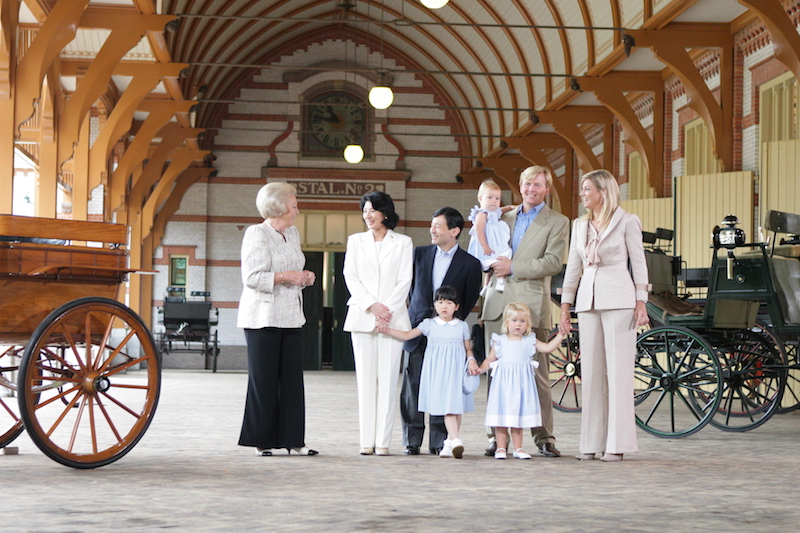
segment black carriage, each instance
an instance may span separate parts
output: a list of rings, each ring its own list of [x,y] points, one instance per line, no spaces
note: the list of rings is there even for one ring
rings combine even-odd
[[[765,228],[772,233],[772,245],[766,242],[746,243],[743,230],[736,228],[737,218],[729,215],[715,231],[711,267],[705,271],[680,269],[680,260],[652,249],[647,251],[648,265],[654,288],[647,306],[652,328],[642,332],[637,339],[635,402],[637,422],[642,429],[659,437],[678,438],[693,434],[709,423],[725,431],[746,431],[762,425],[776,412],[792,410],[798,406],[797,389],[785,384],[797,384],[797,351],[800,317],[797,298],[800,293],[800,239],[800,216],[772,211],[767,214]],[[554,354],[554,398],[563,410],[579,411],[580,357],[577,330],[562,346],[562,354]],[[677,295],[677,279],[684,280],[684,287],[708,286],[705,299],[692,300],[689,294]],[[790,235],[776,247],[779,232]]]
[[[194,353],[203,356],[205,361],[205,369],[211,367],[213,372],[217,372],[217,361],[219,353],[217,325],[219,313],[217,308],[212,307],[212,302],[208,300],[210,293],[206,291],[194,291],[190,293],[190,299],[185,298],[185,287],[168,287],[165,295],[163,306],[159,308],[160,322],[165,329],[157,334],[157,344],[161,357],[174,353]]]

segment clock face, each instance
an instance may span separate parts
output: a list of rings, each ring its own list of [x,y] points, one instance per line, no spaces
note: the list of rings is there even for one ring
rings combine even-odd
[[[339,151],[344,149],[349,144],[358,143],[363,145],[365,133],[365,119],[364,110],[357,101],[342,93],[337,93],[324,96],[311,104],[309,115],[309,128],[314,139],[320,143],[327,149]]]

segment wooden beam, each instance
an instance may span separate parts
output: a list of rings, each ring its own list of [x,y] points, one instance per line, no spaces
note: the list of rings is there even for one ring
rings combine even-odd
[[[688,106],[703,118],[709,130],[717,157],[722,161],[724,170],[731,171],[734,167],[733,94],[734,75],[733,70],[733,53],[734,43],[728,24],[700,25],[675,24],[659,30],[633,30],[626,32],[635,39],[637,47],[642,46],[651,48],[656,57],[670,67],[682,82],[686,92]],[[721,97],[719,103],[698,70],[687,48],[716,48],[720,50],[720,91]]]
[[[74,0],[67,2],[57,2],[39,30],[31,45],[19,63],[16,73],[16,82],[14,127],[16,128],[31,117],[35,111],[35,103],[39,100],[43,80],[45,74],[56,60],[61,52],[75,37],[80,18],[90,0]]]
[[[770,32],[773,42],[775,57],[785,65],[794,74],[796,78],[800,80],[800,37],[794,24],[780,0],[737,0],[743,5],[755,12]]]
[[[115,106],[106,123],[101,130],[90,151],[89,188],[93,189],[107,178],[107,160],[116,142],[130,129],[134,114],[143,100],[157,85],[162,78],[165,72],[173,72],[182,65],[173,64],[152,64],[148,67],[143,68],[139,75],[135,76]],[[189,101],[181,101],[172,108],[177,112],[187,112],[197,102]]]
[[[586,77],[577,79],[581,89],[593,91],[599,101],[614,113],[626,134],[627,140],[642,156],[648,171],[650,183],[659,197],[663,195],[664,187],[663,166],[664,144],[664,87],[660,72],[612,72],[600,78],[592,78]],[[647,92],[654,93],[653,124],[653,139],[646,131],[626,96],[630,92]]]

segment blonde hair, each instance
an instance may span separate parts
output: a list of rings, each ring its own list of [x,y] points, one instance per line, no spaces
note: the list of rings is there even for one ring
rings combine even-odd
[[[279,217],[283,215],[287,212],[287,205],[289,198],[296,195],[296,190],[294,186],[284,182],[272,182],[265,185],[259,190],[256,200],[256,206],[261,216],[265,219]]]
[[[527,327],[524,334],[526,336],[532,334],[532,319],[530,310],[528,306],[521,302],[510,302],[505,308],[503,313],[502,334],[508,334],[508,328],[507,324],[514,314],[523,314],[527,321]]]
[[[552,174],[549,168],[543,166],[535,165],[527,168],[520,174],[519,183],[520,187],[525,182],[534,180],[538,174],[543,174],[545,179],[547,189],[552,189],[553,181]]]
[[[600,169],[589,172],[583,175],[580,181],[580,188],[582,188],[585,181],[589,180],[599,191],[603,199],[603,203],[598,214],[590,210],[583,216],[588,220],[592,220],[595,215],[602,227],[610,221],[620,202],[620,189],[615,177],[608,171],[604,169]]]
[[[487,178],[487,179],[483,181],[479,187],[477,197],[478,201],[489,191],[502,191],[501,187],[491,178]]]

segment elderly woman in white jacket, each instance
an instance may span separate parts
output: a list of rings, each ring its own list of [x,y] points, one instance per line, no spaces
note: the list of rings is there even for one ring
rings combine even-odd
[[[239,305],[237,325],[244,328],[247,345],[248,367],[248,388],[239,445],[255,447],[259,455],[268,456],[277,448],[308,456],[317,455],[316,451],[305,446],[305,418],[302,335],[301,329],[305,321],[302,302],[302,289],[315,283],[315,273],[303,269],[305,258],[300,245],[299,233],[294,224],[298,211],[295,188],[287,183],[274,182],[261,187],[255,203],[264,221],[247,228],[242,244],[241,259],[243,290]]]
[[[625,453],[637,452],[637,443],[633,394],[637,327],[649,323],[646,307],[649,286],[639,218],[619,207],[619,187],[613,175],[606,170],[594,170],[581,178],[579,194],[587,213],[574,222],[568,262],[562,288],[560,332],[566,335],[571,329],[570,306],[574,303],[579,323],[582,377],[582,410],[579,460],[621,461]]]
[[[343,272],[346,284],[351,296],[348,302],[348,310],[343,330],[351,333],[358,389],[360,440],[360,454],[365,455],[388,455],[394,418],[396,391],[402,356],[402,342],[375,331],[377,324],[387,324],[391,328],[405,331],[411,329],[406,303],[413,275],[413,246],[411,238],[393,231],[399,221],[391,197],[386,193],[375,191],[363,196],[360,204],[368,231],[352,235],[348,239]]]

